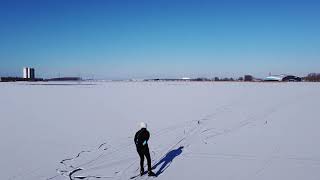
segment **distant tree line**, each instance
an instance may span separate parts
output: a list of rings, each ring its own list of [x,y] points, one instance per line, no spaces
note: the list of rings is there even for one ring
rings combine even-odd
[[[252,81],[254,80],[253,76],[249,75],[245,75],[244,77],[240,77],[236,79],[235,79],[231,77],[232,78],[226,78],[228,77],[222,78],[216,77],[212,80],[217,81]]]
[[[222,78],[216,77],[215,76],[214,81],[236,81],[232,78]]]
[[[320,73],[311,73],[307,75],[304,79],[306,81],[316,82],[320,82]]]

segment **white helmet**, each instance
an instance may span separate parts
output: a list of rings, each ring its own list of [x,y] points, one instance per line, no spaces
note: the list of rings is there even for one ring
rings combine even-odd
[[[140,128],[147,128],[147,124],[145,122],[141,122],[140,124]]]

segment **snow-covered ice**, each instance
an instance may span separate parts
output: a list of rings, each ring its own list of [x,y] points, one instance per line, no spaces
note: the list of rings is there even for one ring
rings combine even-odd
[[[149,145],[157,179],[183,179],[187,180],[202,179],[233,180],[269,180],[300,179],[316,180],[320,179],[320,83],[255,83],[221,82],[107,82],[105,83],[74,83],[70,84],[34,83],[0,83],[0,111],[1,117],[0,136],[1,140],[0,161],[1,179],[24,180],[50,179],[55,180],[70,179],[127,179],[139,173],[139,160],[133,141],[133,137],[141,121],[147,122],[151,135]],[[135,179],[148,179],[147,175]]]

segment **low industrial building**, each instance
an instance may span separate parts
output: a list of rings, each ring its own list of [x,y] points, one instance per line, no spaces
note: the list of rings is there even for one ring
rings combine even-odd
[[[263,80],[266,81],[277,81],[279,82],[284,81],[288,82],[286,81],[293,81],[298,82],[302,81],[302,78],[296,76],[290,75],[272,75],[267,77]]]

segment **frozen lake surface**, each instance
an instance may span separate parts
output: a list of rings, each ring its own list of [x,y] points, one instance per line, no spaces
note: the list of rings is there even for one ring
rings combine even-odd
[[[45,83],[0,83],[0,107],[1,121],[0,132],[1,144],[0,157],[1,179],[24,180],[50,179],[55,180],[70,179],[129,179],[139,172],[139,158],[133,142],[133,137],[141,121],[147,122],[151,135],[149,143],[154,170],[158,175],[157,179],[183,179],[187,180],[202,179],[231,180],[299,180],[303,179],[314,180],[320,179],[320,83],[254,83],[222,82],[199,83],[195,82],[109,82],[105,83],[71,83],[73,85]],[[148,179],[147,175],[135,179]]]

